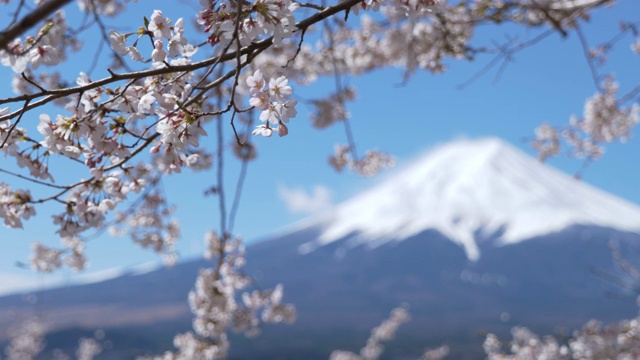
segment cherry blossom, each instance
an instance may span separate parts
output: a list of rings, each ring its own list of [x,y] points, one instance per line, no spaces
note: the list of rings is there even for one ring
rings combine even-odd
[[[47,325],[42,321],[34,318],[25,320],[19,328],[13,329],[11,341],[5,349],[5,353],[8,359],[35,359],[45,347],[46,344],[44,339],[47,329]]]
[[[95,339],[89,338],[81,338],[79,341],[77,350],[76,351],[76,358],[79,360],[92,360],[96,356],[102,352],[102,347]]]
[[[537,151],[539,155],[539,159],[543,161],[549,157],[556,155],[560,152],[560,135],[558,131],[548,124],[543,124],[537,128],[535,132],[536,134],[536,139],[532,145]]]
[[[125,55],[128,51],[126,46],[126,42],[127,36],[122,34],[117,31],[113,29],[109,31],[109,38],[111,42],[111,48],[119,54],[121,55]]]
[[[171,37],[171,29],[170,31],[171,23],[171,19],[163,17],[162,11],[158,10],[154,10],[154,11],[150,18],[150,22],[148,28],[153,34],[157,42],[163,38],[170,39]]]
[[[49,65],[49,66],[58,64],[61,60],[59,56],[58,51],[55,47],[48,45],[41,46],[37,46],[29,53],[31,68],[36,69],[42,64]]]
[[[140,61],[143,59],[142,55],[138,50],[137,48],[133,46],[130,46],[125,48],[125,51],[129,54],[132,61]]]

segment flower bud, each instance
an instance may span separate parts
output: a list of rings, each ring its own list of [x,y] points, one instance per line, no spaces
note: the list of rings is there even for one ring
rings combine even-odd
[[[288,129],[286,125],[282,123],[280,123],[277,130],[279,136],[282,137],[287,135],[288,133]]]

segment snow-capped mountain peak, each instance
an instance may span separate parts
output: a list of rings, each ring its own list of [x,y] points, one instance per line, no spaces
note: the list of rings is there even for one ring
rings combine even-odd
[[[405,239],[429,229],[438,231],[463,247],[470,260],[477,260],[480,255],[476,234],[499,234],[498,242],[504,245],[559,231],[573,225],[591,225],[614,228],[623,231],[640,232],[640,208],[543,164],[501,140],[492,138],[477,140],[460,140],[443,145],[428,153],[387,181],[337,206],[330,220],[322,219],[323,232],[317,240],[302,246],[300,251],[305,252],[356,233],[353,245],[366,243],[371,246]]]

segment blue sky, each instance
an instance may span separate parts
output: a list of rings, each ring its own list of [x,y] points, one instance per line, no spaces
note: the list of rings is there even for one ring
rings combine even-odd
[[[584,101],[596,91],[578,39],[573,34],[564,40],[555,35],[545,41],[518,54],[496,83],[493,70],[463,90],[458,88],[489,61],[490,57],[480,57],[473,63],[449,62],[449,70],[439,77],[418,71],[405,86],[397,86],[403,79],[399,69],[386,69],[363,76],[346,78],[347,83],[358,89],[358,99],[348,106],[359,152],[376,148],[397,156],[398,168],[438,144],[462,137],[500,137],[530,154],[535,155],[525,140],[543,122],[564,126],[572,114],[581,115]],[[283,138],[256,139],[259,151],[259,158],[251,163],[236,224],[236,233],[244,235],[248,242],[258,241],[307,215],[289,210],[286,200],[294,192],[318,193],[316,201],[307,201],[310,208],[338,202],[379,181],[394,170],[389,170],[375,178],[362,178],[353,174],[338,174],[328,166],[327,159],[336,143],[347,143],[341,126],[319,131],[311,128],[307,115],[309,108],[300,103],[298,116],[289,125],[290,136]],[[201,195],[216,177],[213,172],[194,174],[187,171],[180,175],[165,178],[164,185],[169,201],[178,205],[177,216],[181,221],[182,236],[177,250],[186,258],[201,255],[204,231],[218,228],[217,200]],[[640,141],[637,129],[634,138],[625,145],[611,144],[604,157],[591,165],[583,176],[584,181],[640,205]],[[14,263],[28,261],[31,241],[58,244],[48,211],[45,207],[37,218],[28,221],[22,231],[0,228],[0,275],[31,276],[29,271],[16,267]],[[89,272],[159,260],[158,256],[134,246],[127,238],[102,237],[88,244]],[[625,15],[637,13],[637,0],[622,0],[615,7],[598,12],[586,30],[594,44],[607,39],[617,30],[619,19],[636,20]],[[623,93],[639,83],[640,77],[640,58],[628,49],[632,39],[628,36],[620,44],[602,72],[615,71]],[[331,82],[322,81],[314,86],[294,86],[294,93],[301,98],[309,98],[331,91]],[[142,14],[150,15],[154,5],[140,3],[129,12],[125,21],[111,22],[115,26],[137,23]],[[560,156],[549,163],[572,175],[581,167],[581,160]],[[484,28],[477,36],[484,41],[503,41],[508,28]],[[239,166],[228,161],[227,193],[231,196]],[[182,5],[163,11],[174,20],[181,14],[189,14],[189,7]],[[73,54],[74,58],[63,71],[74,74],[83,54]],[[0,68],[0,79],[9,79],[10,69]],[[11,94],[8,85],[0,88],[0,98]],[[72,273],[66,270],[55,276],[68,279]],[[104,77],[104,70],[96,70],[94,78]],[[37,124],[37,113],[27,120]],[[64,168],[65,172],[74,175],[75,168]],[[10,162],[0,157],[0,167]],[[50,277],[39,276],[42,283]],[[6,20],[0,16],[0,26]]]

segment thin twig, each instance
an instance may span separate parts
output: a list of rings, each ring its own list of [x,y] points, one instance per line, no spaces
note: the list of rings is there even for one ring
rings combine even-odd
[[[323,23],[325,27],[329,43],[330,53],[332,60],[334,75],[337,98],[342,109],[346,107],[342,95],[344,89],[341,78],[341,74],[338,68],[335,53],[335,48],[333,38],[333,31],[329,24],[325,21]],[[344,125],[345,133],[351,154],[354,159],[358,159],[357,151],[355,141],[349,120],[346,116],[342,121]]]
[[[66,187],[64,186],[57,185],[29,177],[19,174],[3,169],[0,168],[0,172],[25,180],[30,182],[49,187],[59,189],[66,189]]]
[[[233,203],[232,204],[229,216],[228,227],[228,231],[233,234],[233,231],[238,210],[245,181],[248,169],[248,166],[250,159],[246,157],[243,157],[242,160],[240,172],[237,180]],[[249,121],[247,122],[247,126],[245,132],[248,133],[253,125],[253,114],[250,114]],[[245,143],[240,146],[247,146]],[[236,132],[236,137],[238,136]]]
[[[304,40],[304,36],[306,32],[306,29],[302,30],[300,39],[295,53],[293,57],[289,59],[285,65],[284,64],[283,68],[287,68],[290,63],[295,60],[295,59],[299,54],[301,50],[302,44]]]
[[[595,86],[598,91],[602,91],[602,88],[600,84],[600,78],[592,57],[590,53],[589,45],[581,27],[577,23],[575,29],[581,44],[584,55],[590,70],[593,81]]]
[[[25,109],[28,104],[28,101],[26,101],[24,107],[23,105],[22,110],[19,115],[17,120],[12,124],[11,125],[7,132],[7,134],[5,138],[0,146],[0,149],[4,148],[8,140],[11,136],[12,133],[20,122],[25,112],[26,112]]]

